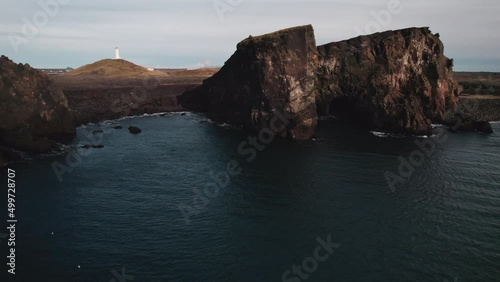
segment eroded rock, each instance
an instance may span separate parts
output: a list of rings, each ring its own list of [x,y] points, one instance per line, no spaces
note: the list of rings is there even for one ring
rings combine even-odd
[[[391,132],[415,134],[425,134],[430,132],[432,121],[436,120],[441,121],[447,109],[454,108],[461,88],[452,76],[452,61],[443,55],[444,47],[438,36],[434,35],[428,28],[411,28],[395,31],[389,31],[328,44],[318,47],[320,55],[318,107],[321,115],[332,114],[344,120],[350,120],[362,126]]]
[[[184,107],[192,110],[206,112],[209,117],[215,121],[242,125],[251,130],[257,131],[261,129],[271,127],[270,123],[275,115],[288,116],[293,115],[284,127],[280,124],[274,126],[277,135],[299,140],[309,139],[313,134],[317,123],[316,102],[316,78],[315,71],[318,64],[318,55],[312,26],[309,25],[282,30],[271,34],[247,38],[237,45],[237,50],[218,73],[205,81],[201,87],[185,93],[179,100]]]
[[[340,119],[354,122],[362,126],[390,132],[417,134],[431,133],[431,121],[443,121],[445,110],[455,107],[461,87],[452,78],[452,60],[445,57],[443,43],[427,28],[415,28],[379,33],[324,45],[316,48],[312,26],[301,26],[257,37],[251,37],[239,43],[236,52],[214,76],[204,81],[203,85],[182,95],[179,100],[182,105],[190,110],[206,112],[208,116],[216,121],[243,125],[252,130],[258,130],[267,126],[273,115],[278,112],[284,115],[293,115],[285,129],[279,131],[278,135],[298,140],[308,139],[313,136],[319,115],[334,115]]]
[[[0,56],[0,121],[0,146],[5,146],[19,150],[37,153],[45,153],[57,148],[55,141],[60,138],[75,135],[76,131],[74,126],[73,117],[68,107],[67,101],[63,93],[53,87],[47,75],[32,68],[28,65],[16,64],[4,56]]]
[[[130,133],[135,135],[138,134],[142,133],[142,130],[139,128],[135,126],[129,126],[129,128],[128,129]]]

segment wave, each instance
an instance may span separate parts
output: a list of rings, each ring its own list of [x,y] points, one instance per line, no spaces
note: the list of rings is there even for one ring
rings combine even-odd
[[[375,131],[370,131],[370,133],[377,137],[382,138],[424,138],[422,139],[431,138],[437,135],[435,134],[431,135],[433,136],[423,135],[413,135],[403,134],[391,133]]]
[[[194,113],[189,111],[181,111],[177,112],[161,112],[150,114],[146,113],[141,115],[134,115],[123,117],[113,120],[111,121],[116,121],[125,120],[143,117],[162,117],[166,116],[167,117],[181,115],[189,116],[194,115]]]

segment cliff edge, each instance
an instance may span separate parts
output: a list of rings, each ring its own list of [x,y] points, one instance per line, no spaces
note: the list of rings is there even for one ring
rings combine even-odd
[[[284,122],[275,133],[280,136],[299,140],[308,139],[313,133],[317,123],[316,102],[316,76],[315,71],[318,64],[318,55],[312,26],[308,25],[283,30],[273,33],[256,37],[249,37],[238,44],[236,52],[214,76],[205,80],[199,88],[187,92],[178,99],[183,107],[197,111],[206,112],[209,117],[217,121],[242,125],[251,130],[257,130],[268,127],[272,118],[277,115],[293,115],[292,119]]]
[[[444,47],[438,36],[433,34],[428,28],[412,28],[369,35],[316,47],[313,28],[309,25],[288,29],[256,37],[251,37],[239,43],[236,52],[214,76],[204,81],[203,85],[180,96],[178,101],[189,110],[206,112],[209,117],[217,121],[241,124],[252,130],[258,130],[267,125],[270,117],[277,113],[292,117],[285,130],[278,132],[280,136],[298,140],[310,139],[313,135],[320,115],[333,115],[342,120],[351,121],[362,126],[383,131],[413,134],[425,134],[431,132],[431,121],[441,121],[446,110],[455,108],[461,87],[452,78],[452,61],[444,56]]]
[[[6,162],[7,155],[11,155],[8,151],[13,148],[18,150],[36,153],[48,152],[55,148],[55,139],[63,136],[75,134],[74,122],[65,97],[63,93],[53,88],[47,76],[25,64],[16,64],[4,56],[0,56],[0,118],[1,122],[0,127],[0,165]]]

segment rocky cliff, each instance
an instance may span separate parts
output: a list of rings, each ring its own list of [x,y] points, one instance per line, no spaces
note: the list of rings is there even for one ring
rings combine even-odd
[[[317,123],[316,102],[316,69],[319,62],[312,26],[301,26],[266,35],[248,38],[237,45],[237,50],[218,73],[204,81],[203,85],[195,90],[187,92],[178,99],[182,105],[189,109],[206,112],[210,118],[220,121],[243,125],[248,129],[255,130],[269,127],[272,119],[275,115],[286,116],[294,116],[289,121],[283,121],[286,126],[275,126],[278,135],[300,140],[310,138]]]
[[[389,31],[328,44],[318,47],[320,55],[318,108],[321,114],[332,114],[342,119],[350,120],[367,127],[385,131],[415,134],[429,133],[432,121],[442,121],[446,110],[455,107],[458,98],[460,86],[452,78],[452,61],[443,55],[444,46],[438,37],[430,32],[428,28],[412,28],[396,31]]]
[[[454,107],[461,87],[453,80],[451,70],[453,62],[443,55],[444,48],[442,42],[426,28],[415,28],[379,33],[324,45],[316,48],[312,26],[301,26],[257,37],[251,37],[239,43],[235,54],[229,59],[221,70],[197,89],[186,93],[178,99],[184,107],[194,110],[207,112],[210,117],[220,121],[242,124],[253,130],[258,130],[267,124],[273,112],[280,111],[293,117],[285,130],[280,135],[300,140],[310,138],[314,133],[318,115],[334,115],[341,119],[352,121],[363,126],[385,131],[405,133],[428,133],[431,129],[431,120],[442,121],[445,109]]]
[[[20,150],[38,153],[51,151],[55,145],[54,140],[62,136],[73,135],[75,131],[73,118],[68,107],[67,101],[62,92],[54,89],[46,75],[32,68],[28,65],[16,64],[3,55],[0,59],[0,121],[0,151],[4,151],[4,155],[9,155],[6,148],[14,148]]]

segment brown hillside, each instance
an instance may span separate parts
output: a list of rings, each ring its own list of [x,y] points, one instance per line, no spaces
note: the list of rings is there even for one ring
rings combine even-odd
[[[136,77],[138,76],[165,75],[161,72],[155,71],[149,71],[144,67],[140,66],[128,61],[121,59],[104,59],[91,64],[86,65],[74,70],[67,73],[66,75],[71,76],[97,76],[118,77],[131,76]]]

